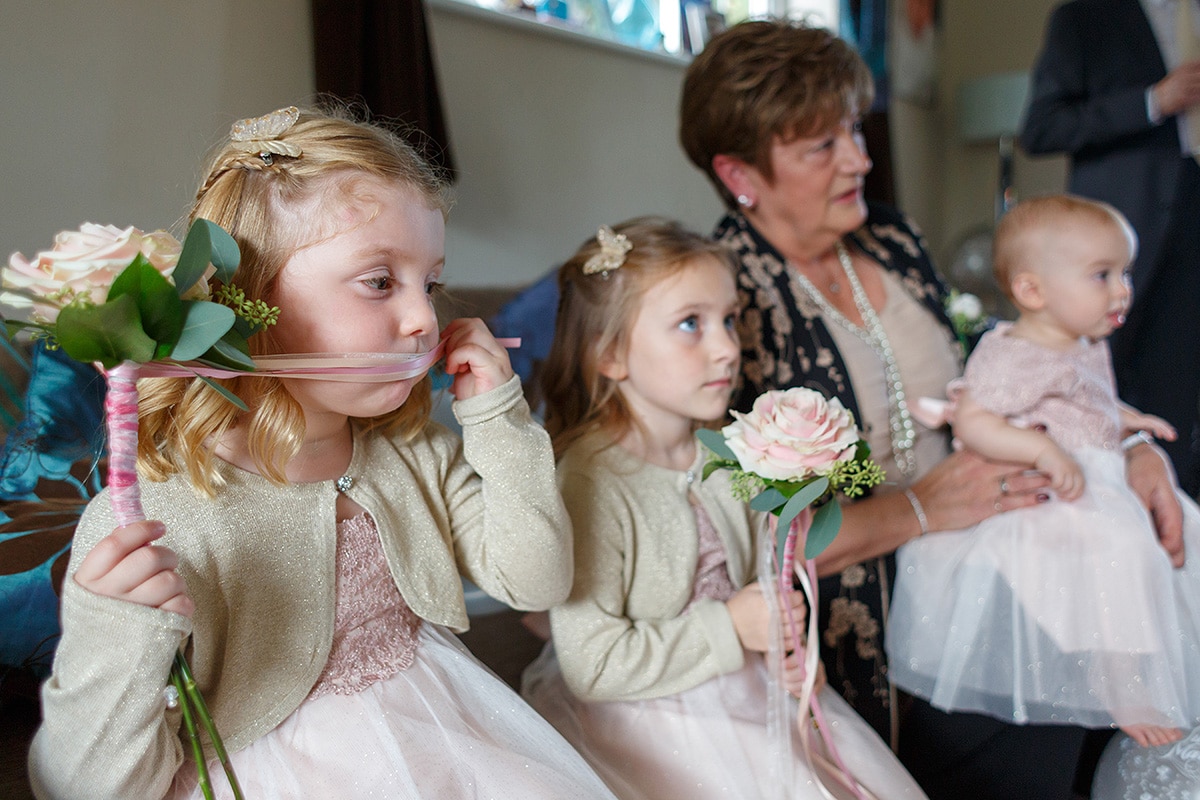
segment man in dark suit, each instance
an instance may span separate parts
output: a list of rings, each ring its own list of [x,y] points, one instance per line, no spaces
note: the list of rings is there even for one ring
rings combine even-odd
[[[1189,134],[1185,112],[1200,105],[1200,58],[1196,58],[1194,18],[1200,19],[1198,0],[1072,0],[1056,8],[1050,17],[1042,53],[1034,70],[1031,99],[1021,135],[1021,143],[1030,154],[1065,152],[1071,157],[1070,192],[1110,203],[1127,216],[1139,237],[1139,253],[1133,267],[1134,302],[1126,325],[1112,337],[1115,372],[1121,398],[1140,410],[1167,418],[1178,430],[1179,440],[1164,445],[1184,489],[1194,496],[1200,489],[1200,426],[1197,407],[1200,400],[1200,166],[1190,153],[1200,152],[1200,132]],[[1179,38],[1185,30],[1193,39]]]

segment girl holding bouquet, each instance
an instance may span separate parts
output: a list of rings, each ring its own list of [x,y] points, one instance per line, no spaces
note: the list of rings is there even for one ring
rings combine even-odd
[[[599,779],[559,735],[464,649],[450,632],[468,627],[459,573],[514,607],[541,610],[565,598],[572,578],[569,522],[557,493],[550,439],[532,420],[504,350],[478,320],[457,320],[440,333],[463,440],[429,421],[430,383],[420,368],[406,378],[366,382],[245,376],[223,381],[250,409],[242,413],[200,378],[154,378],[141,381],[139,469],[148,521],[116,528],[107,491],[90,504],[79,525],[62,597],[63,634],[52,673],[43,690],[44,720],[29,755],[35,794],[43,798],[197,798],[196,765],[185,759],[179,712],[163,694],[176,649],[183,647],[248,798],[612,797]],[[434,350],[440,335],[431,300],[443,270],[445,202],[441,180],[406,143],[382,128],[332,112],[291,109],[240,123],[214,155],[191,214],[228,229],[242,248],[239,289],[279,309],[277,324],[251,339],[252,355],[342,353],[419,354]],[[221,798],[232,793],[220,769],[211,769]]]
[[[1005,216],[996,230],[995,275],[1020,312],[1017,320],[984,335],[954,389],[953,430],[963,444],[991,458],[1025,464],[1047,476],[1058,500],[993,516],[964,531],[920,538],[901,547],[888,643],[891,678],[901,687],[943,709],[981,713],[1023,724],[1118,726],[1142,747],[1169,745],[1200,720],[1200,566],[1200,509],[1181,492],[1185,552],[1172,557],[1158,542],[1152,518],[1129,488],[1122,449],[1176,434],[1163,420],[1139,413],[1117,401],[1106,337],[1120,324],[1131,299],[1127,272],[1136,248],[1132,229],[1115,208],[1072,196],[1051,196],[1023,202]]]
[[[622,800],[685,798],[825,798],[799,748],[781,753],[768,735],[769,673],[763,655],[773,634],[765,591],[756,581],[756,535],[764,520],[732,495],[729,474],[720,470],[701,481],[704,456],[695,436],[697,429],[725,417],[740,360],[734,322],[738,306],[731,261],[724,248],[663,219],[643,218],[600,230],[559,271],[560,302],[555,337],[544,375],[547,422],[559,459],[559,481],[575,532],[575,583],[568,601],[550,610],[552,640],[524,676],[522,694],[578,748]],[[854,776],[879,798],[923,798],[922,793],[877,735],[832,690],[818,691],[840,751]],[[795,618],[805,615],[804,595],[795,591],[783,599]],[[782,681],[797,692],[801,674],[793,654]]]

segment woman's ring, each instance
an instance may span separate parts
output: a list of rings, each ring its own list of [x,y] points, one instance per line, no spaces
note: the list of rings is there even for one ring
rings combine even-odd
[[[1006,478],[1001,477],[999,483],[999,488],[1001,496],[1009,494],[1010,488]]]

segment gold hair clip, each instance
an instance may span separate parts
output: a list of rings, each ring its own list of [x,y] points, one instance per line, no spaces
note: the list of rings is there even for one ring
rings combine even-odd
[[[583,274],[589,275],[601,272],[605,278],[609,272],[620,268],[624,263],[626,254],[632,249],[632,245],[624,234],[616,234],[611,227],[604,225],[598,231],[596,238],[600,246],[600,252],[587,259],[582,268]]]
[[[292,143],[278,141],[278,137],[290,129],[298,120],[300,111],[294,106],[290,106],[259,117],[239,120],[232,125],[230,135],[232,145],[235,149],[251,153],[256,153],[269,165],[272,161],[272,154],[285,155],[295,158],[301,155],[301,148]]]

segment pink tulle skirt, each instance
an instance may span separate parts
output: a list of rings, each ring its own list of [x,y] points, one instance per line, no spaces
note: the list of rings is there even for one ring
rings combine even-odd
[[[550,644],[525,673],[521,693],[574,744],[621,800],[775,800],[824,800],[793,728],[791,741],[772,741],[767,726],[769,676],[762,654],[748,653],[742,670],[717,677],[685,692],[651,700],[585,703],[577,700],[565,685]],[[837,747],[851,773],[879,800],[922,800],[925,795],[882,740],[836,693],[826,687],[818,695]],[[854,797],[823,772],[824,783],[838,800]],[[817,746],[817,771],[826,757],[815,730],[809,739]],[[794,701],[789,706],[792,720],[799,708]]]
[[[410,667],[353,695],[327,694],[307,701],[272,731],[230,757],[247,800],[395,798],[437,800],[464,798],[513,798],[547,800],[612,797],[600,779],[563,738],[502,681],[476,660],[450,632],[425,622],[419,631],[416,659]],[[171,798],[201,799],[192,761],[185,761],[176,777]],[[219,798],[233,797],[219,763],[208,765]]]

